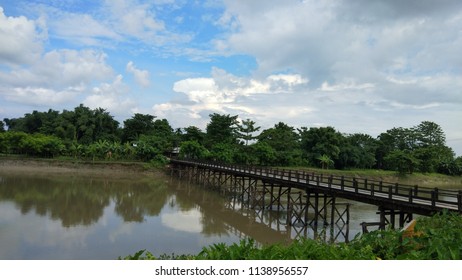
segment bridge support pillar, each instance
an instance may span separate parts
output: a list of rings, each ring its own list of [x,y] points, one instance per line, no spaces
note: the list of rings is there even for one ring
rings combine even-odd
[[[380,207],[379,206],[379,211],[377,212],[380,216],[380,222],[378,223],[379,229],[384,230],[385,230],[386,226],[388,226],[393,229],[395,229],[397,225],[396,221],[398,218],[398,227],[400,228],[404,227],[405,223],[410,222],[413,218],[413,214],[411,213],[406,212],[393,209],[387,209]],[[363,228],[363,232],[367,232],[367,229],[368,223],[364,223]],[[377,225],[377,223],[369,223],[369,225]]]

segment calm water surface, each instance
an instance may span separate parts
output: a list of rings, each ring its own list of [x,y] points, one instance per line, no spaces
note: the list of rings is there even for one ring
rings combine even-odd
[[[258,211],[241,208],[236,199],[225,197],[215,192],[161,175],[151,176],[135,174],[122,175],[106,174],[53,173],[7,172],[0,170],[0,259],[113,259],[147,249],[155,255],[168,254],[197,254],[205,246],[220,242],[231,244],[245,237],[252,237],[260,243],[270,243],[285,242],[299,236],[313,237],[315,229],[311,228],[289,227],[285,225],[286,214],[273,211]],[[361,230],[359,224],[363,221],[377,221],[376,207],[360,204],[353,204],[350,209],[350,224],[348,230],[350,239]],[[321,231],[325,239],[336,235],[340,241],[346,232],[346,227],[337,227],[330,237]]]

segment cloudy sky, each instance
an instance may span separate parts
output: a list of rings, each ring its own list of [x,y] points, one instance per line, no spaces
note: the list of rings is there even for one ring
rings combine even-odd
[[[239,115],[241,119],[250,118],[263,128],[268,128],[281,121],[295,127],[333,126],[342,133],[366,133],[375,136],[393,127],[413,127],[424,121],[434,121],[445,130],[448,145],[462,156],[462,2],[458,0],[347,0],[284,0],[218,0],[214,1],[158,0],[34,0],[0,0],[0,118],[17,117],[32,111],[73,109],[81,103],[91,108],[105,108],[120,122],[138,112],[168,119],[174,128],[195,125],[204,129],[211,113]]]

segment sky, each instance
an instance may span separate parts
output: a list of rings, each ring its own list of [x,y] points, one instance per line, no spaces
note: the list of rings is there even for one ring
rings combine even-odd
[[[0,119],[20,117],[33,111],[70,110],[82,104],[91,108],[104,108],[121,123],[136,113],[148,114],[167,119],[175,129],[194,125],[204,129],[212,113],[238,115],[240,119],[250,119],[263,129],[272,127],[280,121],[296,128],[331,126],[342,133],[365,133],[375,137],[393,127],[411,128],[426,120],[440,124],[446,135],[447,143],[460,157],[462,149],[462,0],[388,0],[304,0],[206,0],[202,1],[170,0],[34,0],[0,0]]]

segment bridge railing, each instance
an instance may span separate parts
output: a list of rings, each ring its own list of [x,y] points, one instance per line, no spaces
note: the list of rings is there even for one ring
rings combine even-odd
[[[416,185],[408,185],[368,179],[361,179],[353,177],[338,176],[322,174],[309,171],[273,168],[258,166],[247,166],[227,164],[219,162],[187,159],[179,160],[172,160],[218,170],[236,172],[244,175],[265,177],[288,181],[293,183],[306,184],[327,188],[335,188],[344,191],[354,192],[359,194],[398,200],[413,203],[419,201],[423,201],[434,207],[442,203],[454,210],[458,210],[462,214],[462,190],[450,190],[435,188],[420,187]]]

